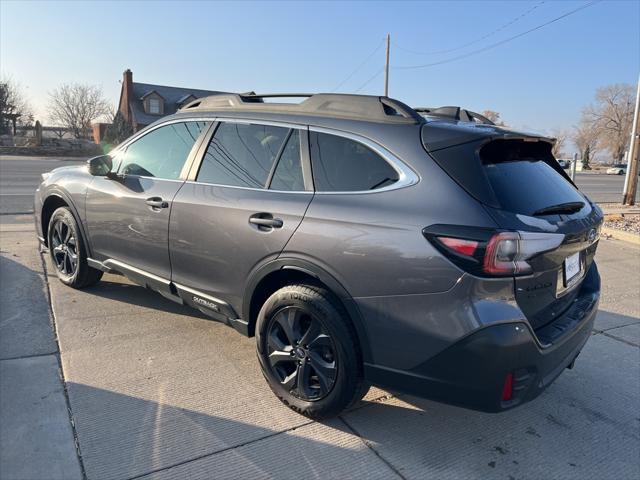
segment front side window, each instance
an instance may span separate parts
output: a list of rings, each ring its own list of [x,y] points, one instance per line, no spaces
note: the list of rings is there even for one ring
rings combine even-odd
[[[123,174],[153,177],[164,179],[178,179],[189,154],[196,141],[209,122],[193,122],[174,123],[157,128],[130,144],[127,148],[119,171]]]
[[[310,132],[311,158],[314,182],[316,191],[333,192],[367,191],[374,190],[388,186],[399,180],[398,172],[384,159],[371,149],[359,142],[339,136],[316,132]]]
[[[231,186],[237,186],[255,188],[264,188],[273,165],[286,139],[289,132],[288,128],[263,125],[223,122],[218,127],[206,151],[196,180],[200,182]]]

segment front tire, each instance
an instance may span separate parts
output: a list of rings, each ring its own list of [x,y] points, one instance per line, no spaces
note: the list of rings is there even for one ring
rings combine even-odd
[[[103,272],[88,266],[86,249],[75,218],[67,207],[60,207],[53,212],[48,227],[48,242],[50,257],[60,281],[69,286],[79,289],[93,285],[101,279]]]
[[[368,388],[364,383],[360,354],[354,330],[342,305],[326,289],[305,285],[290,285],[279,289],[268,298],[259,312],[256,327],[257,353],[263,373],[271,389],[282,402],[298,413],[316,419],[335,416],[362,398]]]

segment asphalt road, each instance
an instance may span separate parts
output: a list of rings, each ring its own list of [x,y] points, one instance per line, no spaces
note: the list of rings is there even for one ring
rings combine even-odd
[[[538,399],[503,414],[484,414],[373,388],[361,404],[332,421],[314,422],[289,410],[276,399],[263,380],[255,355],[255,341],[115,275],[105,275],[97,286],[77,291],[59,283],[49,261],[42,262],[37,249],[31,216],[0,216],[0,478],[122,479],[369,478],[373,479],[470,478],[505,479],[640,479],[640,306],[637,293],[640,283],[640,246],[603,238],[596,256],[604,287],[595,330],[572,370],[566,370]]]
[[[40,174],[61,166],[79,164],[83,163],[85,159],[67,159],[40,157],[16,157],[0,156],[0,214],[19,213],[29,213],[33,211],[32,199],[34,190],[41,181]],[[624,176],[597,174],[578,173],[576,177],[576,184],[593,200],[600,203],[619,202],[621,201]],[[637,196],[640,202],[640,195]]]
[[[621,203],[625,176],[588,173],[576,173],[576,184],[591,200],[600,203]],[[636,193],[636,197],[640,203],[640,194]]]
[[[41,181],[41,174],[62,166],[80,164],[86,159],[71,159],[73,160],[51,157],[18,157],[0,156],[0,214],[19,213],[28,213],[33,212],[33,193]]]

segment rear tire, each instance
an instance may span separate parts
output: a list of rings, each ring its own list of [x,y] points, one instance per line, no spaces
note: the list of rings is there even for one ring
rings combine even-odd
[[[290,285],[279,289],[268,298],[259,312],[256,327],[257,355],[264,375],[271,389],[281,401],[295,411],[308,417],[316,419],[335,416],[361,399],[368,389],[363,378],[361,357],[354,330],[347,314],[338,300],[328,290],[308,285]]]
[[[95,284],[101,279],[103,272],[88,265],[86,249],[75,218],[68,207],[60,207],[53,212],[48,227],[48,238],[49,254],[59,280],[63,283],[74,288],[81,289]]]

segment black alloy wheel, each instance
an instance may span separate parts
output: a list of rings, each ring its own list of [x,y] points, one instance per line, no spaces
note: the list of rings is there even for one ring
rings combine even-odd
[[[55,264],[58,271],[68,276],[73,276],[77,270],[78,264],[78,243],[73,230],[63,217],[59,217],[54,224],[51,239],[52,256]]]
[[[317,401],[327,396],[333,387],[338,374],[338,365],[334,343],[327,330],[318,318],[305,309],[297,306],[287,306],[276,311],[272,316],[267,328],[267,352],[269,365],[273,373],[284,389],[297,398],[307,401]]]
[[[59,279],[64,284],[78,289],[87,287],[95,284],[101,279],[103,272],[88,265],[87,252],[83,238],[75,218],[68,207],[60,207],[54,211],[49,220],[47,231],[47,242],[50,258]]]

